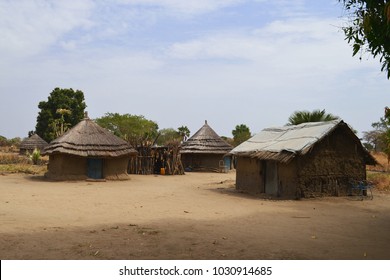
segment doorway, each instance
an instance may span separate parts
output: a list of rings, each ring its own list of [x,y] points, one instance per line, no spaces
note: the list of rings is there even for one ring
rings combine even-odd
[[[277,162],[271,161],[266,161],[265,168],[265,193],[271,195],[277,195],[278,193],[278,174],[277,170],[278,166]]]
[[[88,158],[87,161],[87,175],[89,178],[96,179],[102,179],[103,177],[103,159],[95,158]]]

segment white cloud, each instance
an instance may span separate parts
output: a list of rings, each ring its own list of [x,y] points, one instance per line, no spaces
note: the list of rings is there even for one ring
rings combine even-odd
[[[0,51],[4,54],[22,56],[35,54],[47,48],[63,35],[75,28],[89,28],[92,24],[88,19],[89,13],[94,4],[90,1],[36,1],[22,0],[20,1],[4,1],[0,2],[0,34],[2,34],[2,39],[0,42]]]
[[[54,87],[74,88],[84,90],[91,117],[98,117],[108,111],[125,113],[140,114],[157,121],[162,128],[189,125],[193,132],[202,125],[205,118],[221,133],[228,136],[236,124],[246,123],[255,133],[266,126],[284,124],[292,111],[302,109],[325,109],[331,113],[347,118],[356,129],[361,130],[354,122],[367,126],[376,119],[375,111],[382,111],[386,80],[379,71],[380,64],[351,58],[351,49],[344,40],[342,32],[337,29],[338,21],[332,18],[315,17],[315,13],[298,18],[290,17],[289,11],[296,15],[305,12],[301,1],[264,1],[264,9],[259,14],[269,16],[267,7],[274,7],[275,18],[265,17],[262,22],[248,20],[244,25],[225,25],[226,18],[242,19],[253,5],[245,6],[249,1],[118,0],[114,3],[101,1],[56,1],[49,5],[43,1],[18,1],[0,2],[0,31],[7,40],[0,41],[0,46],[4,59],[0,60],[0,91],[5,102],[0,104],[0,114],[12,118],[16,107],[22,98],[30,105],[23,105],[24,123],[30,122],[24,131],[33,129],[38,102],[45,99]],[[5,130],[21,131],[21,125],[9,122]],[[208,22],[213,26],[207,26],[200,20],[214,18]],[[236,10],[230,9],[227,17],[224,8],[237,6]],[[373,118],[361,116],[362,111]]]
[[[154,7],[162,9],[170,13],[174,13],[178,15],[194,15],[206,13],[214,11],[223,8],[236,5],[245,1],[246,0],[198,0],[194,1],[172,0],[116,0],[120,3],[140,6],[145,7]]]
[[[316,63],[311,59],[319,59],[335,54],[334,49],[344,44],[343,40],[334,24],[334,20],[320,19],[313,18],[311,19],[275,21],[262,28],[250,30],[220,32],[185,42],[176,43],[171,46],[168,52],[171,57],[177,59],[191,60],[224,59],[227,61],[232,60],[241,60],[249,62],[262,63],[273,62],[266,66],[271,66],[276,62],[280,63],[276,67],[286,66],[293,61],[295,68],[299,68],[303,65],[312,65]],[[328,59],[322,59],[321,63],[327,63]]]
[[[349,59],[350,50],[343,40],[343,36],[337,26],[337,22],[333,19],[306,18],[299,20],[278,20],[270,23],[264,27],[251,30],[241,30],[220,32],[185,42],[179,42],[172,45],[168,52],[171,57],[180,60],[207,60],[220,59],[226,62],[235,61],[260,65],[272,73],[273,68],[282,74],[286,71],[295,73],[298,71],[310,74],[312,70],[319,69],[339,72],[348,69],[354,63]],[[335,63],[339,58],[345,61],[342,65]]]

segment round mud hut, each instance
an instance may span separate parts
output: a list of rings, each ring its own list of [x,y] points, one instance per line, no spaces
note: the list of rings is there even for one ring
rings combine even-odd
[[[20,147],[19,154],[24,155],[27,153],[31,153],[30,154],[36,149],[40,151],[40,152],[44,150],[44,148],[49,144],[44,140],[39,136],[40,135],[34,134],[30,137],[25,139],[21,142]]]
[[[71,129],[61,136],[50,143],[44,150],[44,154],[49,156],[48,170],[44,177],[56,180],[73,180],[92,179],[123,180],[128,179],[127,169],[130,157],[137,155],[137,151],[132,148],[127,142],[116,136],[107,130],[101,127],[91,120],[86,116],[84,119]]]
[[[218,172],[230,169],[230,157],[228,154],[233,148],[230,144],[226,143],[206,122],[195,134],[182,144],[180,152],[183,166],[186,171],[216,171]]]

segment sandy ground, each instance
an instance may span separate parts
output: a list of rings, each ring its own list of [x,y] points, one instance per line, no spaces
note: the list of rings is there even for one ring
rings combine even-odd
[[[390,194],[374,192],[374,199],[361,201],[348,197],[295,200],[275,200],[250,196],[234,191],[235,173],[188,173],[182,176],[150,176],[132,175],[130,181],[112,182],[48,182],[37,176],[15,175],[0,175],[0,259],[234,259],[322,259],[390,259]]]

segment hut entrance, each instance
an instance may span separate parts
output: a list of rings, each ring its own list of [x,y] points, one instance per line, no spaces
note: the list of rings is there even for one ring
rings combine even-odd
[[[273,195],[277,195],[278,191],[278,179],[277,166],[277,162],[270,161],[266,161],[265,168],[265,193],[268,194]]]
[[[103,159],[93,158],[88,158],[87,161],[87,175],[89,178],[96,179],[102,179],[103,177]]]

